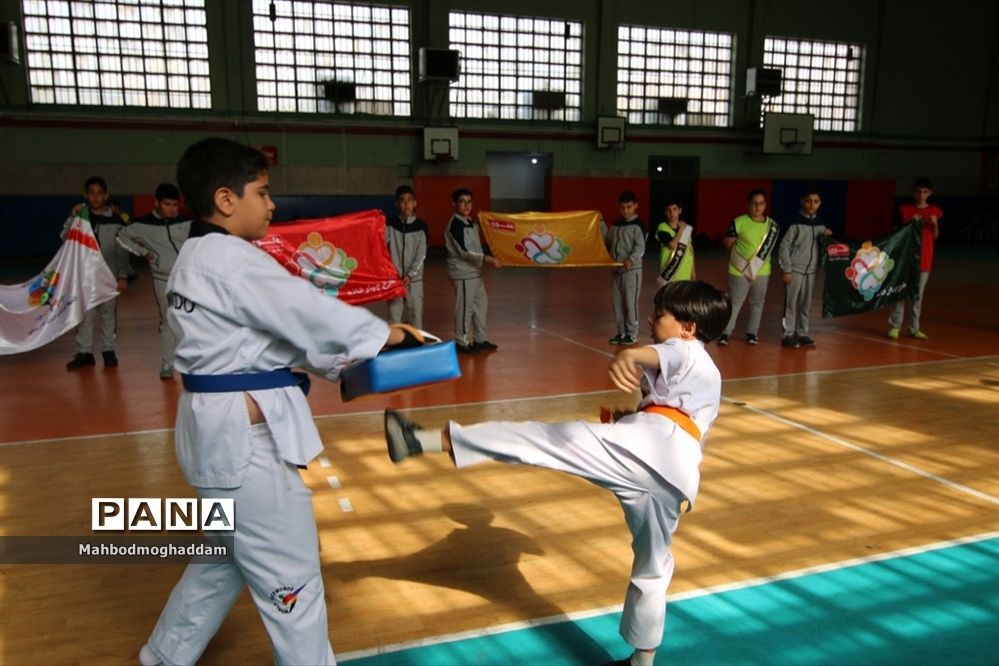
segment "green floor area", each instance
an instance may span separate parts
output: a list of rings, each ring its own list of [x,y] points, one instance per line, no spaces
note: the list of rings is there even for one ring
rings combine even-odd
[[[656,656],[656,664],[864,665],[868,664],[935,665],[957,664],[971,666],[999,664],[999,539],[995,538],[733,590],[683,599],[669,604],[665,643]],[[566,665],[601,664],[609,659],[625,657],[631,651],[617,634],[618,613],[425,646],[347,661],[351,666]]]

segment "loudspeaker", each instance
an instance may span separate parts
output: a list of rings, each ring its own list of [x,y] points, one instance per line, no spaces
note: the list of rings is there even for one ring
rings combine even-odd
[[[770,69],[760,67],[747,69],[746,88],[746,92],[747,96],[766,96],[771,97],[781,95],[781,82],[782,78],[780,69]]]
[[[340,104],[352,102],[356,100],[356,88],[354,83],[342,81],[329,81],[324,83],[324,98],[336,104]]]
[[[532,108],[542,110],[555,110],[564,109],[566,105],[566,92],[552,91],[534,90],[532,93]]]
[[[657,108],[658,112],[674,116],[684,113],[686,113],[688,101],[686,98],[658,98],[657,103]]]
[[[420,82],[429,81],[440,81],[457,82],[460,77],[460,52],[455,50],[421,47],[419,51],[419,78]]]
[[[18,27],[16,23],[10,22],[0,22],[0,58],[8,60],[13,63],[20,63],[20,52]]]

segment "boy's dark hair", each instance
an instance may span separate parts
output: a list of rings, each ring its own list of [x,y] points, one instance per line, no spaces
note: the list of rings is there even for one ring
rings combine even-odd
[[[179,188],[171,183],[162,183],[156,187],[154,196],[157,201],[170,200],[175,200],[179,201],[181,197]]]
[[[759,195],[763,196],[764,200],[768,201],[769,199],[766,192],[762,189],[758,188],[753,188],[755,189],[750,190],[747,196],[746,202],[751,201],[755,196]]]
[[[654,305],[657,317],[664,312],[669,312],[679,323],[696,323],[696,338],[705,343],[715,340],[722,334],[731,314],[731,304],[729,296],[706,282],[698,280],[668,282],[659,289],[654,298]]]
[[[913,189],[925,188],[931,190],[933,189],[933,185],[931,180],[927,177],[920,177],[915,180],[913,184]]]
[[[801,195],[800,200],[802,200],[809,196],[813,194],[817,196],[821,199],[821,194],[818,189],[819,188],[808,188],[803,191]]]
[[[215,212],[214,193],[224,186],[242,196],[246,184],[255,180],[269,168],[267,157],[260,151],[240,143],[222,138],[209,138],[194,143],[185,150],[177,165],[177,182],[189,205],[199,217],[209,217]]]
[[[678,208],[683,209],[683,205],[679,199],[674,198],[670,198],[665,201],[663,206],[663,210],[675,204]]]
[[[415,191],[411,186],[405,185],[397,187],[395,194],[395,199],[398,200],[402,195],[407,194],[411,194],[415,199]]]
[[[85,192],[89,189],[91,185],[99,185],[104,192],[108,192],[108,188],[106,182],[102,177],[98,176],[90,176],[85,182],[83,188]]]
[[[472,191],[466,188],[460,188],[453,191],[451,199],[453,203],[457,203],[462,196],[466,196],[474,198]]]
[[[637,203],[638,200],[636,194],[632,191],[624,191],[619,194],[618,201],[620,203],[628,203],[632,202]]]

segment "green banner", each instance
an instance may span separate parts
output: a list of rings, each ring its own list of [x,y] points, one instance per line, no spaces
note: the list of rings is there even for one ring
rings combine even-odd
[[[823,319],[859,313],[877,309],[900,300],[917,298],[920,273],[920,253],[921,223],[911,223],[890,234],[861,241],[834,241],[827,237],[822,240],[823,260],[826,271],[822,312]]]

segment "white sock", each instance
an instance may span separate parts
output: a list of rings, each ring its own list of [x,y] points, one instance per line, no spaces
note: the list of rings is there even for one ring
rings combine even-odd
[[[413,433],[420,442],[424,453],[442,453],[443,449],[440,430],[429,430],[417,429]]]
[[[635,650],[632,655],[630,660],[631,666],[653,666],[655,652],[647,652],[639,650]]]

